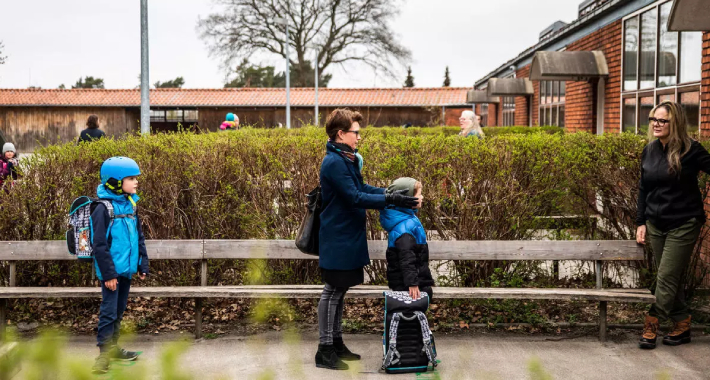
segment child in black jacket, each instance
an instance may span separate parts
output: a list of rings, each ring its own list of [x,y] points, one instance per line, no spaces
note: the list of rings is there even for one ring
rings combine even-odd
[[[394,181],[387,189],[387,193],[406,190],[406,195],[419,198],[419,204],[413,209],[390,206],[380,212],[380,222],[382,226],[388,233],[388,245],[386,256],[388,265],[387,276],[389,287],[396,291],[409,291],[410,296],[415,299],[420,298],[420,291],[427,292],[431,301],[434,282],[429,267],[429,254],[425,231],[416,214],[421,205],[423,197],[422,192],[422,184],[413,178],[403,177]]]

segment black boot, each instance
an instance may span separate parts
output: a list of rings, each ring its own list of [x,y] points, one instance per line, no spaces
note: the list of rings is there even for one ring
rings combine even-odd
[[[320,368],[324,368],[338,370],[346,370],[350,367],[340,359],[336,353],[335,347],[332,345],[325,345],[319,344],[317,353],[315,357],[316,367]]]
[[[345,345],[342,338],[334,338],[333,343],[336,353],[339,358],[343,360],[360,360],[361,356],[350,351]]]

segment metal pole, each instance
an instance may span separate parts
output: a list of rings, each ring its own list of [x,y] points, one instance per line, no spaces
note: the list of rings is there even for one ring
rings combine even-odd
[[[319,114],[318,93],[319,76],[318,73],[318,51],[316,48],[315,61],[315,65],[314,63],[315,71],[315,118],[314,116],[315,122],[315,126],[318,127],[319,125]]]
[[[286,36],[286,50],[285,48],[286,56],[286,125],[287,129],[291,129],[290,104],[290,64],[289,57],[290,59],[289,48],[290,43],[289,30],[289,23],[288,21],[289,17],[287,14],[285,18]],[[289,14],[290,12],[290,5],[289,7]]]
[[[140,115],[141,130],[141,134],[145,136],[150,135],[150,110],[149,87],[149,67],[148,22],[148,0],[141,0],[141,111]]]

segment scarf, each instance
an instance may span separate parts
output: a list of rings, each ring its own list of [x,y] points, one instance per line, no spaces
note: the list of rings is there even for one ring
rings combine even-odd
[[[352,163],[355,163],[357,159],[356,152],[357,154],[357,150],[353,151],[353,150],[349,145],[332,141],[329,141],[329,144],[331,144],[339,154],[345,158]]]

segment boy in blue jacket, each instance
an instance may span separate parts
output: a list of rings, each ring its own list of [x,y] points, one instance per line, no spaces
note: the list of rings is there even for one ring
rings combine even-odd
[[[111,201],[113,208],[113,217],[105,204],[97,203],[91,215],[92,235],[92,243],[94,251],[94,263],[97,275],[101,283],[102,293],[102,302],[100,308],[97,338],[100,354],[97,358],[93,367],[93,373],[107,373],[111,360],[136,360],[138,353],[124,350],[118,346],[121,320],[126,309],[132,276],[138,272],[143,280],[148,273],[148,258],[140,220],[136,214],[136,202],[140,199],[136,193],[138,183],[137,176],[141,174],[136,161],[126,157],[111,157],[103,163],[100,170],[101,182],[97,189],[98,198]]]
[[[387,278],[389,287],[396,291],[408,291],[413,300],[421,297],[421,292],[427,292],[431,303],[432,295],[432,287],[434,283],[429,267],[429,252],[425,231],[416,214],[421,207],[423,198],[422,191],[422,184],[413,178],[403,177],[392,182],[385,192],[390,193],[405,191],[404,195],[416,197],[420,203],[412,209],[390,206],[380,212],[380,224],[388,233],[388,247],[386,252],[387,266]]]

